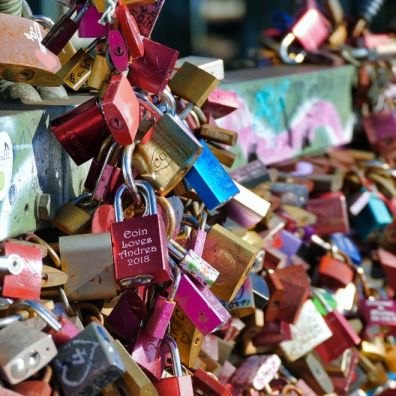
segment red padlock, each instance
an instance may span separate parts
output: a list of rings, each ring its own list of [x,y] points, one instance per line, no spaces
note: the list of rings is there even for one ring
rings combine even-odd
[[[146,37],[150,37],[165,1],[166,0],[156,0],[155,4],[135,6],[133,5],[130,6],[131,15],[132,14],[136,21],[141,34]]]
[[[139,103],[133,89],[125,76],[121,75],[113,75],[110,80],[106,91],[102,98],[101,105],[102,112],[108,128],[117,142],[123,146],[127,146],[133,143],[136,135],[140,120],[139,107]]]
[[[329,288],[334,289],[343,288],[353,281],[355,273],[349,259],[346,255],[342,254],[342,257],[345,257],[343,262],[332,255],[328,254],[323,256],[320,262],[318,269],[318,279],[320,283]]]

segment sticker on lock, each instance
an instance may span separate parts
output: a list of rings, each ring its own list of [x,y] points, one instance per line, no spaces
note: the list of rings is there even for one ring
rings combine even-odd
[[[11,140],[9,136],[6,132],[0,132],[0,202],[4,200],[8,193],[11,183],[12,178],[13,160],[13,156],[12,145]]]

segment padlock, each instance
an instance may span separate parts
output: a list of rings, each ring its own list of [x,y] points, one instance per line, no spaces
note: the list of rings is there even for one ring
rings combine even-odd
[[[202,150],[202,146],[178,118],[167,113],[163,114],[150,102],[143,98],[138,93],[139,102],[157,117],[160,117],[153,126],[152,133],[150,140],[144,143],[142,142],[137,145],[133,157],[134,165],[138,173],[152,184],[155,190],[161,195],[167,195],[182,179],[195,162]]]
[[[192,380],[194,388],[194,391],[199,391],[206,395],[227,396],[231,396],[231,392],[229,388],[225,385],[219,382],[215,376],[208,373],[204,370],[199,367],[194,373]]]
[[[278,344],[283,341],[292,340],[291,329],[291,325],[285,322],[281,321],[267,321],[264,326],[252,339],[254,345],[258,347],[263,346],[274,346]]]
[[[144,50],[143,41],[137,24],[135,18],[131,14],[125,2],[121,5],[117,5],[116,14],[119,25],[120,30],[124,38],[130,54],[133,59],[135,59],[144,56]]]
[[[392,328],[396,327],[396,303],[394,300],[380,299],[373,299],[373,297],[369,297],[368,299],[361,299],[358,305],[359,311],[367,326],[383,326]]]
[[[51,121],[51,130],[67,152],[76,164],[80,165],[96,156],[103,142],[109,134],[109,131],[98,106],[96,98],[93,98],[88,101]]]
[[[193,250],[197,255],[202,257],[203,252],[207,234],[205,230],[206,223],[207,219],[207,213],[203,212],[200,217],[200,222],[195,218],[183,217],[183,222],[187,222],[187,224],[192,225],[193,229],[189,239],[186,246],[189,249]]]
[[[132,88],[126,77],[122,75],[113,75],[110,79],[106,91],[103,96],[101,102],[101,109],[108,128],[117,142],[123,146],[129,145],[133,143],[135,138],[140,119],[139,114],[139,104]]]
[[[92,205],[97,205],[91,201],[92,193],[84,193],[76,198],[72,200],[67,202],[59,208],[52,222],[55,226],[63,232],[68,235],[72,235],[82,233],[89,225],[93,212],[91,208],[87,207],[87,210],[82,208],[78,205],[84,204],[84,201],[89,201],[85,204]]]
[[[106,37],[108,30],[108,26],[100,24],[99,21],[102,15],[98,10],[94,4],[90,4],[87,11],[84,14],[80,21],[78,28],[78,36],[81,38],[95,38]]]
[[[158,392],[156,390],[154,385],[147,376],[137,363],[133,360],[128,352],[118,340],[114,340],[114,346],[120,356],[125,368],[125,374],[123,375],[123,379],[126,384],[125,389],[131,394],[138,396],[158,396]]]
[[[245,228],[250,228],[262,221],[268,212],[270,207],[270,203],[250,190],[238,183],[234,181],[235,186],[240,191],[225,205],[226,212],[228,217],[240,225]]]
[[[117,289],[114,274],[111,234],[109,233],[96,234],[76,235],[65,236],[59,238],[59,246],[62,263],[62,270],[68,274],[68,280],[64,287],[66,294],[71,301],[80,301],[100,299],[111,299],[117,295]]]
[[[41,39],[45,34],[45,30],[36,21],[26,18],[7,14],[3,12],[0,15],[0,24],[2,27],[2,38],[5,43],[12,43],[12,46],[5,44],[0,52],[0,77],[9,81],[27,83],[35,86],[39,85],[44,86],[59,86],[62,82],[55,73],[60,69],[61,65],[57,56],[47,50],[41,43]]]
[[[332,334],[324,319],[320,314],[311,300],[307,300],[303,305],[301,312],[295,324],[291,326],[292,336],[292,340],[288,341],[283,341],[280,343],[280,347],[287,359],[287,360],[292,362],[302,357],[314,348],[330,338]]]
[[[330,23],[316,7],[308,7],[296,21],[289,34],[287,34],[282,41],[280,47],[279,54],[283,62],[288,63],[300,63],[304,60],[306,53],[303,51],[297,54],[291,54],[288,50],[292,43],[297,39],[306,51],[313,52],[319,50],[318,49],[329,36]]]
[[[338,249],[345,253],[351,260],[355,264],[360,265],[362,261],[362,257],[358,248],[354,242],[347,236],[340,233],[336,233],[332,235],[331,234],[330,239],[331,243]]]
[[[92,68],[92,69],[87,82],[87,86],[94,89],[99,90],[101,87],[104,81],[106,81],[110,73],[110,67],[107,61],[106,56],[106,51],[107,45],[103,45],[97,52]]]
[[[63,83],[75,91],[78,91],[87,81],[91,73],[94,62],[94,58],[89,53],[93,50],[97,43],[96,41],[92,42],[87,49],[79,49],[62,67],[58,72],[57,75],[62,79]]]
[[[151,93],[157,95],[163,92],[171,77],[172,72],[180,52],[165,46],[148,38],[143,38],[143,44],[144,54],[141,58],[134,59],[129,69],[128,78],[132,86],[135,86]],[[131,9],[132,16],[134,14],[133,9]],[[138,24],[139,26],[139,20],[135,17]],[[144,35],[141,28],[140,30],[141,34]]]
[[[176,305],[172,318],[170,328],[170,335],[174,338],[178,345],[182,364],[190,368],[195,366],[201,347],[203,340],[203,334],[198,330],[185,313]]]
[[[238,109],[238,95],[234,92],[219,88],[217,88],[211,92],[208,97],[202,108],[205,114],[209,114],[216,119],[221,118],[233,112]]]
[[[215,282],[219,275],[219,272],[192,250],[188,250],[188,251],[176,242],[171,239],[168,244],[169,252],[174,259],[178,261],[178,265],[184,272],[189,274],[198,282],[205,286],[210,288]]]
[[[65,394],[96,394],[102,390],[105,386],[115,381],[125,373],[125,369],[119,354],[114,346],[112,340],[104,327],[94,322],[92,322],[77,336],[57,350],[58,354],[52,363],[54,373],[58,379]]]
[[[16,385],[12,387],[13,391],[20,393],[22,395],[31,395],[36,394],[42,396],[50,396],[52,392],[51,386],[48,384],[51,380],[53,372],[51,366],[46,366],[43,374],[40,380],[31,380],[25,381]]]
[[[74,19],[72,18],[77,9],[77,2],[74,2],[72,7],[62,16],[50,30],[47,34],[42,41],[42,45],[44,46],[54,54],[58,55],[72,37],[77,30],[80,22],[82,18],[87,11],[91,3],[87,0],[82,7],[78,10]]]
[[[163,378],[154,384],[159,395],[160,396],[165,396],[169,394],[184,396],[193,396],[194,394],[192,383],[192,378],[188,375],[183,375],[181,362],[177,344],[173,338],[168,335],[164,336],[163,345],[168,347],[171,353],[172,365],[173,365],[174,377]]]
[[[322,296],[320,292],[315,289],[312,289],[314,295],[320,302],[327,312],[327,313],[324,317],[325,321],[332,333],[332,337],[322,343],[315,348],[315,350],[319,355],[324,363],[328,363],[342,355],[344,351],[360,343],[360,338],[353,329],[344,316],[335,309],[333,310]]]
[[[22,245],[11,241],[5,241],[1,243],[1,251],[7,258],[11,269],[11,273],[0,277],[1,293],[2,297],[17,298],[24,298],[37,300],[40,299],[42,268],[42,258],[40,249],[34,244],[26,244]],[[13,275],[12,272],[20,272]]]
[[[213,294],[225,301],[231,301],[235,296],[246,278],[247,275],[253,265],[259,250],[242,239],[232,232],[216,223],[210,230],[207,235],[204,252],[202,257],[221,273],[212,287]]]
[[[113,28],[109,30],[108,35],[108,52],[109,58],[114,69],[121,73],[126,71],[128,68],[129,53],[125,42],[119,30]]]
[[[270,184],[270,191],[275,195],[280,197],[282,204],[291,205],[302,207],[307,203],[309,194],[308,189],[306,185],[297,184],[289,183],[275,182]]]
[[[131,219],[123,220],[122,205],[122,197],[124,193],[128,188],[124,183],[116,192],[115,202],[116,222],[112,225],[111,230],[113,249],[115,276],[118,283],[124,286],[144,278],[146,282],[161,283],[170,279],[170,269],[167,257],[167,241],[165,227],[161,219],[157,214],[155,194],[153,188],[148,182],[139,180],[135,183],[143,190],[147,197],[147,207],[150,215],[139,218],[136,217]]]
[[[207,99],[210,93],[215,89],[219,82],[215,77],[196,66],[186,61],[169,82],[169,86],[172,92],[189,102],[199,107],[201,107]],[[182,111],[185,115],[185,110],[189,107],[187,107]]]
[[[51,336],[34,328],[27,327],[20,323],[16,322],[9,325],[0,331],[0,343],[2,346],[0,353],[0,374],[3,379],[11,384],[18,384],[38,371],[51,361],[57,354],[57,350]]]
[[[225,325],[231,318],[229,313],[211,291],[206,287],[195,282],[188,275],[184,274],[181,278],[175,297],[175,300],[183,311],[203,335],[206,335],[219,329]]]
[[[146,303],[138,293],[133,289],[129,289],[121,294],[106,321],[106,327],[113,333],[129,342],[136,339],[142,320],[147,320],[147,310]]]
[[[353,281],[355,274],[352,263],[350,261],[349,257],[339,251],[336,254],[332,253],[324,255],[320,261],[318,269],[318,280],[325,286],[333,289],[344,288]]]
[[[252,189],[263,183],[270,181],[270,176],[267,167],[259,160],[255,160],[230,172],[230,176],[237,182],[244,186],[244,187]]]
[[[174,300],[180,281],[182,274],[179,269],[175,269],[174,279],[173,281],[171,290],[168,298],[161,296],[157,296],[156,300],[146,324],[145,328],[148,333],[155,338],[164,339],[165,334],[168,330],[173,312],[175,308],[176,304]]]
[[[126,0],[125,5],[129,1],[133,1],[130,5],[130,9],[131,13],[135,18],[139,28],[140,33],[144,36],[149,38],[150,37],[165,1],[165,0],[150,1],[150,4],[145,4],[150,0],[130,0]],[[134,3],[138,2],[139,5]],[[143,5],[143,1],[144,1],[145,5]]]
[[[213,142],[208,142],[207,144],[209,148],[212,153],[217,159],[221,164],[229,168],[232,168],[237,158],[237,154],[229,150],[221,148],[220,145],[217,144]]]
[[[236,296],[232,301],[228,302],[222,302],[223,306],[229,311],[232,316],[240,318],[251,315],[255,310],[255,304],[253,292],[252,287],[252,283],[250,277],[248,276],[238,292]]]
[[[234,146],[237,142],[238,136],[236,132],[221,128],[214,125],[209,124],[205,124],[201,126],[201,127],[199,132],[202,138],[222,144],[230,146]]]
[[[204,149],[190,170],[185,176],[185,180],[198,194],[209,210],[215,210],[226,203],[239,193],[239,190],[235,184],[211,151],[203,139],[200,139],[199,142]]]

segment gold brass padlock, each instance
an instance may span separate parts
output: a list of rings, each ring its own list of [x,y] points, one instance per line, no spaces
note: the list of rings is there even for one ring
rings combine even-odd
[[[43,86],[59,86],[62,82],[56,73],[61,67],[58,57],[44,47],[40,42],[45,35],[45,30],[36,22],[32,20],[20,17],[0,13],[0,39],[3,44],[0,48],[0,78],[10,81],[17,82],[24,82],[34,86],[38,85]]]
[[[79,49],[62,67],[57,74],[63,81],[63,83],[75,91],[78,91],[89,78],[93,68],[94,62],[94,58],[88,53],[93,49],[97,43],[97,39],[86,49]]]
[[[102,50],[98,52],[96,56],[93,64],[92,69],[88,79],[87,84],[90,88],[97,89],[99,90],[102,85],[102,83],[106,80],[109,75],[111,70],[107,62],[105,54]]]

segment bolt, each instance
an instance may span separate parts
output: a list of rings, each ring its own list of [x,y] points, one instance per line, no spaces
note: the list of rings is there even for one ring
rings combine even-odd
[[[48,221],[53,219],[55,213],[54,212],[54,208],[52,203],[51,194],[42,193],[41,194],[37,194],[36,199],[36,218],[39,220],[44,221]]]

